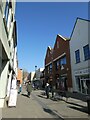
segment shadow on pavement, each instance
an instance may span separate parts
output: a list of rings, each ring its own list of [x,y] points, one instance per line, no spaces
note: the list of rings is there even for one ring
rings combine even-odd
[[[37,96],[42,98],[47,99],[46,96],[38,95]]]
[[[85,107],[82,105],[70,102],[66,102],[66,103],[77,106],[81,107]]]
[[[43,108],[44,111],[56,117],[56,118],[60,118],[57,120],[63,120],[61,117],[50,109],[46,108]]]
[[[20,94],[23,96],[28,97],[28,95],[26,94]]]
[[[73,109],[86,113],[88,113],[87,107],[81,107],[79,108],[75,106],[67,106],[72,109]]]

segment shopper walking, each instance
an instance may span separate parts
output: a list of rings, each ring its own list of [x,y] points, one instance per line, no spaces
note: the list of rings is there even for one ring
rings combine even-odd
[[[32,91],[32,87],[31,82],[30,80],[27,84],[27,94],[30,99],[30,95]]]
[[[47,99],[49,98],[49,93],[50,87],[48,82],[47,82],[45,87]]]

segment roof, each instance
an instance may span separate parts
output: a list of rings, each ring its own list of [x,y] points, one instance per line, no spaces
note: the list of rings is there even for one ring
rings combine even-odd
[[[59,34],[57,36],[61,37],[64,41],[70,40],[70,38],[68,38],[64,37]]]
[[[90,22],[90,20],[85,19],[77,17],[77,18],[74,25],[70,38],[70,40],[72,36],[76,25],[78,20]]]
[[[51,50],[52,49],[51,46],[49,46],[47,47]]]

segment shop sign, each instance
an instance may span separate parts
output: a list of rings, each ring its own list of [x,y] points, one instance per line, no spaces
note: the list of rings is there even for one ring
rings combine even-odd
[[[84,69],[75,71],[75,75],[81,75],[86,74],[90,74],[90,68],[86,68],[88,69]]]

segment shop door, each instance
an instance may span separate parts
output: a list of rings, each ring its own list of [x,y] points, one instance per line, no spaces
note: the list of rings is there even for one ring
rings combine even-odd
[[[87,87],[86,80],[81,80],[81,92],[85,94],[87,94]]]
[[[90,94],[90,80],[86,80],[87,90],[87,94]]]

